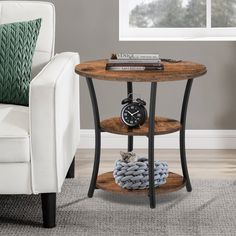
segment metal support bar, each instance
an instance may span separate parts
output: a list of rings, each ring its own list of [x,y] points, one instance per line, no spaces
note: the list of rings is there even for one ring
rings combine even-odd
[[[90,78],[86,78],[86,80],[88,87],[90,95],[93,111],[94,118],[95,134],[95,153],[94,160],[93,171],[89,189],[88,193],[88,197],[90,198],[93,197],[94,191],[96,187],[96,182],[99,169],[100,160],[101,146],[101,135],[100,120],[98,107],[96,95],[92,79]]]
[[[149,192],[150,208],[155,208],[156,206],[155,194],[154,179],[154,145],[155,121],[155,116],[156,96],[157,82],[152,82],[151,85],[150,101],[149,118],[149,124],[148,143],[148,152],[149,172]]]
[[[132,82],[127,82],[127,96],[128,96],[133,99],[133,87]],[[133,136],[128,136],[128,152],[134,151],[133,150]]]
[[[193,79],[189,79],[187,82],[184,96],[183,101],[181,115],[181,123],[182,127],[180,131],[180,137],[179,135],[180,141],[180,149],[181,163],[183,175],[186,181],[186,188],[188,192],[191,192],[192,190],[191,184],[188,171],[186,157],[185,142],[185,138],[186,120],[188,104],[189,99],[192,85],[193,81]]]

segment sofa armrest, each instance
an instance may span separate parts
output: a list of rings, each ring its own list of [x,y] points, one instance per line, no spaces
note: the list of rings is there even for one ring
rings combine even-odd
[[[32,181],[32,188],[34,193],[60,192],[67,172],[75,154],[78,143],[79,130],[80,126],[79,119],[79,80],[74,71],[75,65],[79,63],[79,55],[76,53],[68,53],[57,54],[36,77],[32,81],[30,85],[30,127],[31,149]]]

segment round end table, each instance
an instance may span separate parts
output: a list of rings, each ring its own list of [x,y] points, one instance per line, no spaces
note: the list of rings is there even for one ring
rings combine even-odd
[[[88,193],[88,197],[92,197],[96,188],[102,189],[110,192],[130,194],[148,194],[151,208],[155,208],[156,204],[155,197],[156,193],[164,193],[176,191],[186,186],[188,192],[192,191],[187,165],[185,146],[185,133],[187,109],[193,79],[201,76],[207,73],[207,69],[204,65],[192,62],[186,61],[175,63],[164,62],[164,71],[143,71],[139,72],[129,71],[108,71],[104,69],[108,60],[97,60],[82,63],[76,66],[75,71],[78,74],[86,78],[87,83],[91,99],[93,110],[95,130],[95,152],[93,172]],[[149,168],[149,189],[143,190],[130,190],[124,189],[117,185],[111,172],[105,173],[99,176],[98,175],[100,161],[101,145],[101,132],[108,132],[116,134],[128,136],[128,151],[133,151],[133,136],[147,136],[148,140],[148,161],[150,167],[154,167],[154,139],[155,135],[160,135],[172,133],[178,131],[180,134],[179,144],[180,142],[180,157],[183,176],[170,172],[167,183],[157,188],[154,187],[154,168]],[[149,115],[147,121],[139,128],[129,128],[124,125],[118,117],[114,117],[101,121],[100,120],[99,112],[96,95],[92,79],[114,81],[127,83],[127,94],[133,94],[133,82],[147,82],[151,83],[150,100]],[[187,80],[182,106],[180,122],[169,118],[155,116],[157,82],[177,81],[179,80]]]

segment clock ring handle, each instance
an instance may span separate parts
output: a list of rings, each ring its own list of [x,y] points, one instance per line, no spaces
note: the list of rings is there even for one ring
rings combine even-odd
[[[127,98],[132,98],[132,101],[134,99],[134,95],[137,97],[141,97],[141,94],[139,93],[127,92]],[[129,82],[127,83],[131,83],[133,82]]]

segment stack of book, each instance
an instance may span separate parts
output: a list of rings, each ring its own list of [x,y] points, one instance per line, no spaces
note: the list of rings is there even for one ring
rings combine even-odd
[[[163,71],[164,69],[164,65],[162,64],[158,54],[127,54],[121,53],[123,54],[113,54],[106,65],[106,70],[115,71]]]

